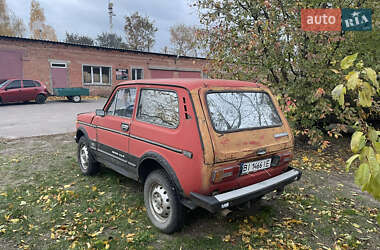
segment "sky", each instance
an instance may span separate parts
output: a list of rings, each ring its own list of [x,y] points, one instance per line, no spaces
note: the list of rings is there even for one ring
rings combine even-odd
[[[154,23],[158,30],[155,35],[156,40],[153,51],[160,52],[164,46],[170,47],[170,33],[169,28],[173,25],[179,24],[194,25],[199,25],[199,20],[195,8],[190,6],[190,0],[111,0],[114,5],[113,12],[117,15],[113,17],[113,31],[124,38],[124,17],[132,14],[137,11],[143,16],[149,16]],[[89,36],[95,39],[100,33],[109,31],[108,0],[39,0],[41,6],[44,10],[47,24],[51,25],[55,30],[59,41],[64,41],[66,32],[77,33]],[[27,27],[29,22],[30,0],[7,0],[6,2],[9,9],[13,11],[16,16],[23,19],[24,23]]]

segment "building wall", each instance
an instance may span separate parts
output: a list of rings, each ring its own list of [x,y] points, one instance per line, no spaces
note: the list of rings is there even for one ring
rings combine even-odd
[[[116,80],[116,69],[128,69],[129,77],[130,81],[133,67],[143,68],[144,72],[144,79],[148,79],[161,74],[156,74],[161,70],[166,70],[173,71],[173,77],[177,77],[183,75],[202,76],[201,71],[206,61],[204,59],[183,57],[178,57],[167,55],[160,55],[152,53],[144,53],[106,49],[95,47],[77,46],[60,43],[52,43],[32,40],[0,37],[0,51],[15,51],[22,54],[22,75],[24,79],[30,79],[39,80],[45,83],[51,90],[52,83],[50,62],[63,62],[67,63],[68,81],[70,87],[83,87],[90,88],[91,95],[108,95],[115,85],[126,80]],[[87,85],[83,83],[82,65],[103,66],[111,67],[112,71],[111,81],[113,85]]]

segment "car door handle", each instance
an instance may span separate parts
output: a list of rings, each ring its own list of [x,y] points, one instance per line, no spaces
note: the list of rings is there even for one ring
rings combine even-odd
[[[121,123],[121,130],[126,132],[127,131],[129,130],[129,124],[125,123]]]

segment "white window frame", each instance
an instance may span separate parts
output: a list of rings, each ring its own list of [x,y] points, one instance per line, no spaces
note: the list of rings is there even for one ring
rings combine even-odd
[[[101,85],[108,86],[112,85],[112,66],[102,65],[84,64],[82,64],[82,81],[83,85]],[[85,83],[84,80],[84,73],[83,68],[84,66],[91,67],[91,83]],[[109,83],[103,83],[102,80],[102,67],[110,68],[109,69]],[[94,67],[99,67],[100,71],[100,82],[94,82],[93,66]]]
[[[142,71],[142,78],[140,79],[144,79],[144,68],[142,67],[135,66],[131,66],[130,73],[131,71],[131,75],[130,79],[133,80],[133,70],[136,69],[141,69]],[[135,80],[137,80],[136,78]]]

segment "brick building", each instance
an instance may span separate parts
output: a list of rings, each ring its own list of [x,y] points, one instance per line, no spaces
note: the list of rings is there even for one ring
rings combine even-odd
[[[0,36],[0,79],[9,78],[17,78],[39,80],[47,85],[49,89],[53,88],[72,87],[82,87],[89,88],[91,95],[108,95],[115,85],[125,80],[161,78],[202,78],[203,74],[202,70],[206,62],[204,58],[198,58],[165,54],[100,47],[30,39]]]

